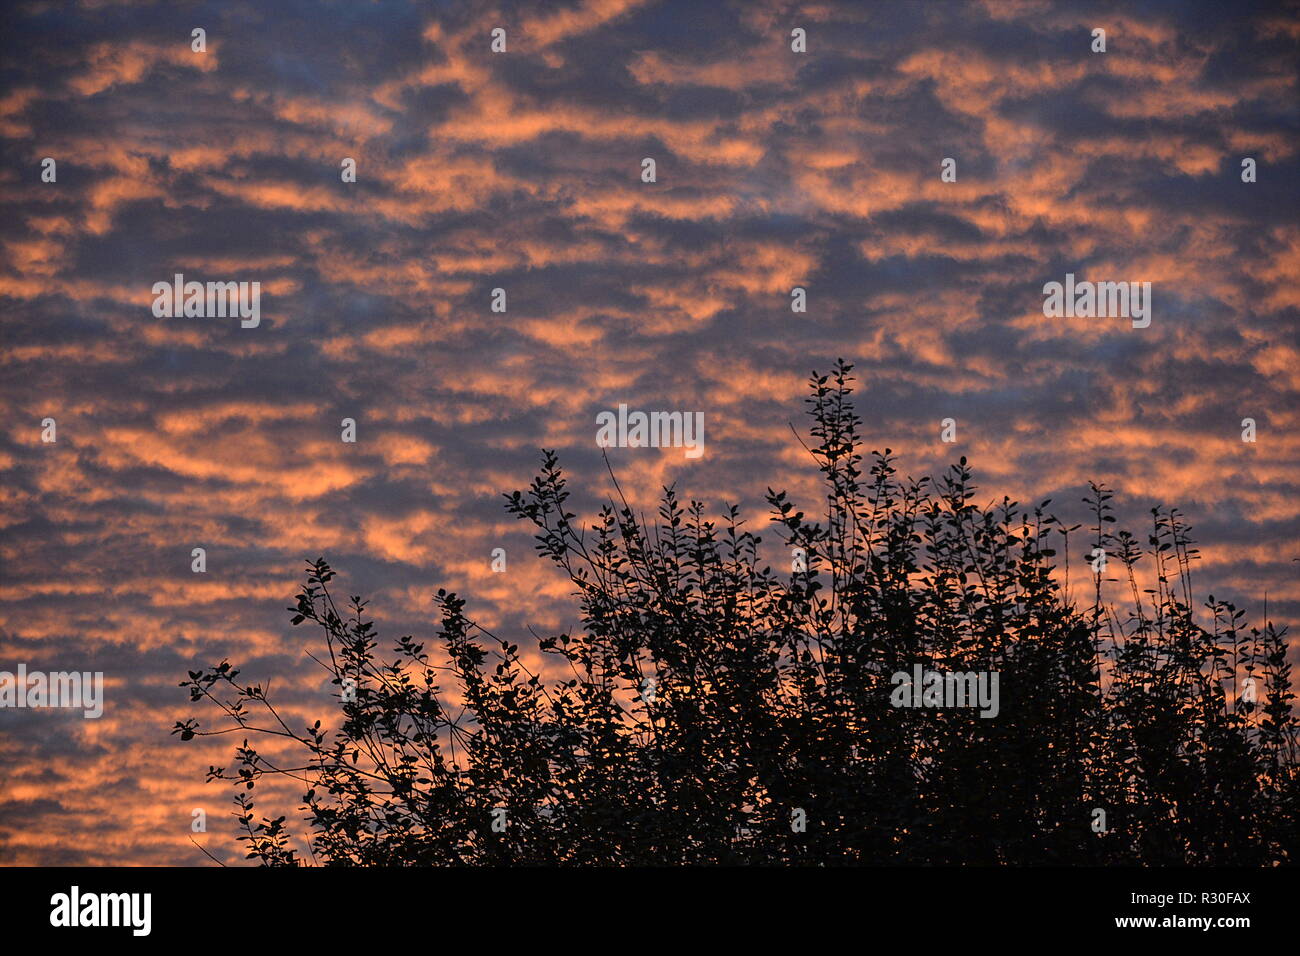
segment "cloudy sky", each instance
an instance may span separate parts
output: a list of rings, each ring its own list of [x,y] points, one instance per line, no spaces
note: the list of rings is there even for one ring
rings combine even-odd
[[[595,415],[616,407],[703,412],[706,452],[694,461],[677,449],[612,449],[610,459],[626,492],[648,510],[662,484],[765,524],[767,485],[814,501],[814,470],[788,425],[802,429],[806,377],[842,356],[856,365],[868,444],[897,451],[903,472],[921,476],[968,455],[985,498],[1054,499],[1063,519],[1082,522],[1089,478],[1114,487],[1122,521],[1144,539],[1153,504],[1177,505],[1197,529],[1199,589],[1299,624],[1300,338],[1297,48],[1300,12],[1294,4],[1178,3],[933,2],[418,4],[388,2],[183,4],[100,1],[10,3],[0,30],[0,316],[0,669],[104,671],[108,702],[99,721],[60,711],[0,710],[0,863],[204,863],[189,839],[192,809],[207,809],[210,833],[195,837],[220,858],[236,859],[228,790],[202,781],[209,764],[230,765],[231,738],[182,745],[167,731],[193,709],[178,684],[188,670],[230,657],[304,716],[330,717],[330,687],[305,654],[311,636],[287,622],[305,559],[325,555],[341,574],[341,592],[367,595],[384,638],[433,632],[430,596],[441,585],[464,593],[471,617],[520,641],[577,623],[568,584],[532,553],[528,531],[504,513],[500,493],[527,486],[544,447],[558,449],[584,514],[611,492],[595,436]],[[1152,283],[1150,327],[1113,317],[1044,318],[1043,285],[1066,277]],[[179,273],[198,281],[260,282],[260,319],[155,317],[153,285]],[[206,548],[207,573],[191,572],[192,548]],[[507,573],[490,570],[494,547],[507,549]],[[807,312],[791,311],[792,288],[806,289]],[[342,419],[357,422],[357,442],[341,442]],[[940,441],[942,419],[956,420],[956,442]],[[791,51],[793,29],[806,30],[807,52]],[[506,52],[490,51],[495,27],[506,30]],[[1241,441],[1245,417],[1256,420],[1257,442]],[[494,288],[506,289],[506,312],[491,311]],[[1106,52],[1092,52],[1094,28],[1106,29]],[[43,419],[56,420],[56,442],[42,442]],[[656,182],[642,182],[643,159],[655,159]]]

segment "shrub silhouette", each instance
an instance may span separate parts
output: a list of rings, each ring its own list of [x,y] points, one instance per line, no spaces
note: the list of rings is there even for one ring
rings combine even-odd
[[[811,378],[812,453],[828,491],[815,521],[774,490],[767,494],[787,552],[804,549],[807,569],[779,574],[759,564],[757,539],[732,506],[718,523],[666,488],[655,523],[639,520],[619,494],[585,535],[566,509],[566,481],[552,452],[527,491],[507,495],[509,512],[536,525],[537,549],[570,576],[580,600],[582,629],[539,642],[567,668],[563,678],[547,681],[527,669],[517,646],[473,625],[459,596],[439,590],[438,658],[407,636],[385,662],[359,596],[341,612],[329,587],[335,573],[323,559],[311,565],[292,620],[319,625],[327,653],[320,658],[340,690],[341,725],[291,730],[259,685],[245,685],[229,662],[188,676],[191,701],[209,700],[225,715],[222,729],[204,731],[193,717],[175,725],[182,738],[244,731],[299,748],[303,760],[282,767],[244,739],[234,771],[211,767],[208,778],[233,781],[248,857],[269,865],[300,865],[305,845],[316,862],[335,865],[518,864],[1278,864],[1297,860],[1297,760],[1284,627],[1247,628],[1242,611],[1212,598],[1194,614],[1190,568],[1197,555],[1179,512],[1155,508],[1146,546],[1113,525],[1109,490],[1093,484],[1084,545],[1109,555],[1108,571],[1088,574],[1085,598],[1072,599],[1067,558],[1080,527],[1008,500],[980,508],[965,458],[937,480],[900,480],[888,448],[864,468],[848,365],[840,361],[832,374]],[[1000,713],[988,720],[975,710],[894,707],[892,674],[925,669],[999,673]],[[256,817],[252,792],[267,775],[302,781],[305,834],[292,834],[285,817]]]

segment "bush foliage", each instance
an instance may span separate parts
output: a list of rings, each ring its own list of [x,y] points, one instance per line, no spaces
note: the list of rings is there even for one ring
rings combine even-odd
[[[1093,484],[1086,528],[1006,499],[981,507],[965,458],[936,480],[900,479],[890,450],[863,456],[848,364],[811,380],[812,454],[827,491],[813,518],[779,492],[767,493],[785,556],[803,548],[807,570],[773,571],[734,506],[715,522],[665,488],[655,522],[644,521],[617,492],[590,529],[577,527],[557,457],[548,451],[529,489],[506,496],[509,512],[535,526],[538,551],[570,577],[579,603],[581,627],[539,641],[559,664],[546,678],[529,670],[518,646],[473,624],[458,595],[439,590],[436,655],[409,635],[383,660],[362,599],[337,607],[326,561],[312,563],[292,621],[315,625],[323,639],[322,662],[339,688],[339,727],[291,728],[260,686],[244,683],[229,662],[188,675],[190,696],[218,708],[222,725],[209,731],[191,717],[173,730],[184,739],[219,733],[244,733],[234,769],[211,768],[208,777],[232,782],[249,857],[266,865],[609,864],[1278,864],[1298,859],[1297,750],[1284,628],[1247,626],[1244,612],[1212,597],[1195,609],[1190,569],[1198,554],[1176,509],[1154,509],[1147,540],[1114,528],[1110,490]],[[1000,709],[992,720],[971,709],[911,709],[891,705],[891,674],[926,669],[999,673]],[[256,813],[253,794],[267,774],[302,782],[301,827]],[[249,743],[270,736],[300,752],[301,760],[284,767]],[[1101,573],[1067,557],[1095,548],[1109,556]]]

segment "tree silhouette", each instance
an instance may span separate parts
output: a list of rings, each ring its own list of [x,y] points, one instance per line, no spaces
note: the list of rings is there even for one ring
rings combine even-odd
[[[1198,553],[1177,510],[1156,508],[1146,544],[1113,526],[1110,490],[1092,484],[1085,597],[1072,597],[1068,556],[1081,528],[1007,499],[980,508],[965,458],[937,480],[901,480],[889,448],[864,464],[848,365],[840,361],[832,373],[811,378],[812,453],[828,491],[815,521],[774,490],[767,497],[794,571],[779,574],[759,561],[759,541],[731,506],[719,522],[665,488],[655,523],[640,520],[619,493],[585,532],[566,509],[566,480],[550,451],[528,490],[507,495],[509,512],[536,526],[537,549],[569,575],[580,603],[581,628],[539,641],[566,672],[548,680],[526,668],[517,645],[493,636],[466,617],[464,600],[440,589],[436,658],[409,635],[382,661],[360,596],[340,611],[329,586],[335,573],[323,559],[311,564],[292,619],[318,625],[342,714],[338,730],[290,728],[259,685],[244,684],[229,662],[188,675],[191,701],[207,700],[225,715],[220,729],[204,731],[193,717],[175,725],[182,739],[229,732],[281,739],[303,758],[284,767],[244,740],[233,771],[212,767],[207,778],[232,781],[249,858],[270,865],[300,865],[304,846],[315,861],[331,865],[775,863],[804,864],[1277,864],[1298,859],[1297,738],[1284,629],[1247,627],[1243,611],[1212,597],[1195,612],[1190,568]],[[925,672],[998,674],[998,713],[989,719],[970,707],[899,707],[894,688],[917,665]],[[304,834],[255,812],[253,792],[267,775],[301,780]]]

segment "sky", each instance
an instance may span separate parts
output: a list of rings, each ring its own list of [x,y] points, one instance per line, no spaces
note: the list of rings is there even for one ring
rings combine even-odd
[[[232,737],[182,744],[168,733],[177,719],[206,715],[178,686],[188,671],[229,658],[305,717],[333,713],[332,689],[308,656],[313,636],[288,622],[306,560],[324,555],[339,573],[339,593],[365,595],[384,639],[434,633],[433,592],[459,591],[472,618],[521,644],[579,623],[571,585],[534,553],[528,530],[504,511],[502,493],[528,487],[544,448],[557,450],[583,517],[611,494],[595,417],[619,408],[703,413],[704,448],[609,448],[609,462],[628,498],[650,513],[664,484],[718,512],[734,501],[755,530],[768,526],[767,487],[816,503],[816,472],[801,443],[808,374],[852,361],[868,448],[893,448],[903,474],[930,474],[967,455],[983,499],[1051,500],[1066,523],[1085,522],[1088,480],[1111,486],[1121,523],[1145,540],[1153,505],[1177,506],[1196,529],[1196,588],[1287,624],[1300,619],[1300,355],[1299,8],[1295,3],[735,2],[480,4],[370,2],[182,4],[93,0],[6,4],[0,46],[0,670],[104,672],[105,713],[0,708],[0,864],[199,864],[239,858],[228,789],[203,782],[208,765],[230,766]],[[1150,318],[1045,315],[1044,284],[1075,280],[1150,283]],[[154,284],[185,280],[260,284],[259,318],[156,315]],[[208,832],[192,833],[195,808],[206,811]]]

